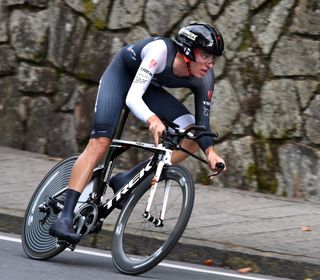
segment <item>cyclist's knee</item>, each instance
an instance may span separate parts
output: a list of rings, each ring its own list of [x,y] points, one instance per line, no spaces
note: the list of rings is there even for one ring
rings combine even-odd
[[[199,150],[199,146],[198,145],[195,141],[187,139],[184,139],[182,145],[182,147],[189,151],[189,152],[194,153],[198,151]]]
[[[111,139],[103,137],[98,137],[100,138],[91,138],[87,146],[87,151],[93,155],[95,155],[99,157],[105,153],[108,149],[111,143]]]

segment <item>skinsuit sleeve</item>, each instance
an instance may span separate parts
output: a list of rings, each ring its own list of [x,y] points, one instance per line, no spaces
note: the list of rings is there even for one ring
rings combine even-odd
[[[206,77],[201,80],[199,80],[194,89],[195,105],[195,112],[196,124],[206,126],[207,130],[205,131],[211,133],[210,124],[210,116],[211,100],[213,92],[214,86],[213,77],[214,75],[212,70]],[[209,146],[213,146],[214,144],[212,137],[208,136],[204,136],[197,141],[202,150],[205,151]]]
[[[148,107],[143,100],[142,97],[150,83],[154,74],[162,72],[165,67],[166,63],[167,55],[167,48],[165,43],[161,40],[157,40],[147,44],[142,50],[141,55],[142,61],[138,70],[135,76],[131,86],[128,92],[126,100],[126,104],[137,118],[138,118],[145,122],[154,114]]]

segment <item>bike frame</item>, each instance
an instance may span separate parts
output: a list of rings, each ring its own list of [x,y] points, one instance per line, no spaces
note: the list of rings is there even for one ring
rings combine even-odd
[[[104,195],[108,185],[116,159],[122,153],[133,147],[150,151],[150,152],[155,153],[146,166],[136,173],[136,175],[119,190],[113,197],[108,200],[100,207],[101,213],[101,218],[105,218],[113,211],[116,206],[116,204],[123,200],[129,193],[146,179],[150,174],[154,174],[153,179],[148,183],[152,186],[151,191],[151,197],[153,196],[162,171],[165,164],[171,165],[171,155],[172,151],[160,145],[156,147],[152,144],[115,139],[112,143],[105,162],[97,188],[95,192],[97,196],[96,199],[101,201]],[[150,199],[146,210],[151,207],[152,199]]]

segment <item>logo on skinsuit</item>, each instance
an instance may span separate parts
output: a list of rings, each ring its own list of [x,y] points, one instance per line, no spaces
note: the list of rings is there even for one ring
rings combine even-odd
[[[149,68],[151,68],[157,65],[157,61],[153,59],[150,61]]]
[[[136,60],[136,52],[134,50],[132,45],[128,47],[127,50],[128,51],[131,53],[131,57],[132,59]]]
[[[141,71],[147,74],[152,77],[153,76],[152,72],[151,72],[147,69],[143,67],[141,67],[140,70]]]
[[[208,96],[208,98],[210,101],[213,95],[213,91],[212,90],[208,90],[208,94],[207,92]]]

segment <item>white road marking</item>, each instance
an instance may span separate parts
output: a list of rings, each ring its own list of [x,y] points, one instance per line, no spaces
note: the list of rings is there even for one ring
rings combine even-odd
[[[20,243],[22,242],[20,238],[11,237],[2,235],[0,235],[0,240],[2,240],[14,242]]]
[[[205,269],[180,265],[168,263],[166,262],[162,262],[158,265],[160,266],[184,270],[209,274],[219,275],[223,276],[227,276],[241,279],[254,280],[270,280],[270,279],[251,276],[242,275],[224,272],[216,271]],[[97,251],[88,250],[84,249],[76,249],[74,252],[78,253],[83,254],[101,257],[108,258],[112,258],[111,254],[105,253],[101,253]],[[0,240],[3,240],[12,242],[21,243],[21,239],[19,238],[2,235],[0,235]]]

